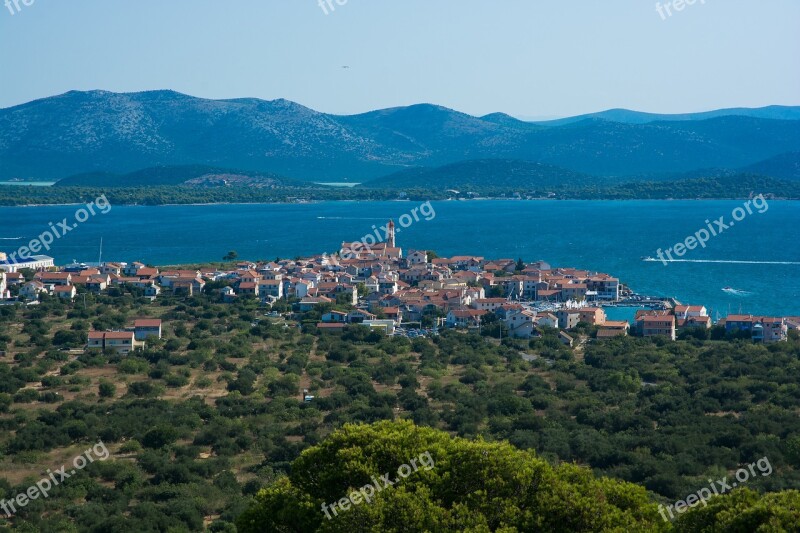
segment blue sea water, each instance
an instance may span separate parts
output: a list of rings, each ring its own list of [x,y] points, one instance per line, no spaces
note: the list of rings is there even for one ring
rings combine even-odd
[[[699,262],[645,262],[641,260],[686,239],[722,215],[729,224],[732,212],[742,201],[485,201],[432,202],[435,215],[430,221],[421,216],[407,228],[399,228],[398,245],[406,249],[431,249],[441,256],[465,255],[547,261],[555,266],[569,266],[611,273],[638,293],[657,296],[673,296],[684,303],[701,304],[723,315],[737,312],[800,316],[800,202],[771,201],[763,214],[755,211],[708,242],[705,248],[690,250],[680,258],[693,261],[747,261],[751,263]],[[196,206],[115,206],[106,214],[92,217],[55,242],[50,253],[58,263],[97,261],[101,236],[104,260],[139,261],[158,265],[220,260],[231,249],[244,259],[271,259],[337,251],[341,242],[359,239],[392,218],[397,221],[421,202],[332,202],[303,204],[204,205]],[[73,221],[77,206],[45,206],[41,207],[0,207],[0,249],[11,253],[65,217]],[[746,292],[736,295],[721,291],[728,286]]]

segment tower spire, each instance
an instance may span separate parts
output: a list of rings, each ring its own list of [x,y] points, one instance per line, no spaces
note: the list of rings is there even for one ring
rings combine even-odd
[[[394,220],[390,220],[387,226],[387,247],[394,248],[396,247],[395,234],[395,225],[393,221]]]

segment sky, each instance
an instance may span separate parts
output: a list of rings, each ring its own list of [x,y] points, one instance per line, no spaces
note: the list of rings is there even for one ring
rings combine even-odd
[[[620,107],[658,113],[682,113],[741,106],[800,105],[800,0],[698,0],[677,10],[682,0],[655,1],[643,0],[331,0],[332,9],[322,0],[21,0],[0,0],[0,109],[72,90],[101,89],[122,92],[169,89],[205,98],[286,98],[323,112],[347,114],[418,103],[434,103],[475,115],[501,111],[529,120],[562,117]]]

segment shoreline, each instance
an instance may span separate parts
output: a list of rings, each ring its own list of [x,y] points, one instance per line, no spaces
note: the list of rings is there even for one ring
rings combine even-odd
[[[559,202],[567,201],[580,202],[631,202],[638,201],[661,202],[701,202],[724,201],[748,201],[749,197],[710,198],[627,198],[613,199],[599,198],[595,199],[573,198],[521,198],[484,197],[480,198],[454,198],[427,200],[433,202],[470,202],[493,201],[536,202],[546,201]],[[301,202],[293,201],[281,201],[233,202],[196,202],[152,204],[130,203],[115,203],[114,206],[138,207],[167,207],[190,206],[236,206],[259,205],[302,205],[332,203],[359,203],[408,202],[417,200],[411,199],[339,199],[335,200],[310,200]],[[68,203],[7,204],[0,203],[0,208],[68,207],[73,206],[85,206],[86,202],[72,202]],[[800,202],[800,198],[771,198],[769,202]]]

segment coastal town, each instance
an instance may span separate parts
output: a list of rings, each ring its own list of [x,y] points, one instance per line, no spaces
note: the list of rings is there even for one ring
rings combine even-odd
[[[559,341],[571,347],[577,341],[574,331],[582,325],[592,329],[592,336],[599,339],[630,335],[676,340],[684,331],[706,332],[716,325],[724,329],[724,334],[766,343],[786,341],[789,329],[800,329],[800,317],[773,317],[736,314],[714,321],[705,306],[698,304],[686,305],[671,299],[651,299],[636,295],[617,278],[607,273],[552,266],[542,260],[529,263],[509,258],[495,259],[467,255],[443,258],[428,250],[410,250],[406,255],[396,242],[394,222],[386,224],[386,240],[369,245],[362,242],[343,243],[339,253],[264,262],[237,261],[232,268],[159,268],[136,261],[55,266],[52,258],[40,256],[13,262],[0,252],[0,303],[34,305],[44,296],[75,303],[84,293],[103,293],[119,285],[139,290],[141,295],[154,301],[165,291],[174,295],[210,294],[226,303],[245,298],[257,299],[267,307],[280,302],[289,303],[294,314],[320,310],[316,328],[329,332],[341,331],[351,325],[362,325],[390,335],[421,336],[436,334],[441,328],[480,329],[488,324],[499,324],[498,335],[521,339],[539,338],[546,329],[557,330]],[[109,349],[124,353],[143,346],[149,336],[161,337],[161,321],[143,318],[121,331],[89,331],[86,348]],[[632,321],[608,319],[606,307],[629,306],[638,308]],[[209,282],[219,287],[207,291]]]

